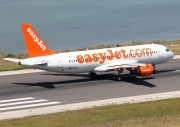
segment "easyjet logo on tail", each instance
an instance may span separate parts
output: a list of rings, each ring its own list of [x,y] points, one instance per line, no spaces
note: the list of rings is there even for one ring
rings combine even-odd
[[[36,42],[42,50],[43,51],[47,50],[46,49],[46,46],[43,45],[43,41],[39,39],[35,33],[30,29],[32,28],[28,28],[27,31],[31,36],[34,40],[35,44]]]
[[[99,62],[101,64],[102,64],[107,60],[120,59],[125,58],[123,59],[131,58],[144,57],[148,56],[152,56],[152,52],[150,48],[144,48],[140,49],[133,49],[129,50],[129,52],[125,51],[127,50],[122,49],[118,51],[114,51],[111,49],[109,49],[104,52],[95,53],[82,55],[77,55],[77,59],[78,63],[82,64],[82,63],[86,62],[84,63]]]

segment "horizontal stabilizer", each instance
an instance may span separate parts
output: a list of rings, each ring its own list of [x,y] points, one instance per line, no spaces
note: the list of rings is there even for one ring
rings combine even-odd
[[[23,59],[10,58],[4,58],[4,60],[5,60],[18,63],[19,62]]]

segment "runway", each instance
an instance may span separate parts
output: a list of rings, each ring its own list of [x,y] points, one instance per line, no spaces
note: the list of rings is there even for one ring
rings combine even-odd
[[[24,109],[31,109],[39,107],[44,107],[69,104],[85,102],[108,99],[134,96],[150,94],[166,92],[175,91],[180,91],[180,59],[176,59],[166,63],[155,66],[159,73],[146,77],[139,77],[132,76],[125,72],[123,76],[123,81],[112,81],[112,73],[99,73],[98,78],[95,80],[89,79],[87,74],[63,74],[48,72],[43,72],[23,74],[0,76],[0,113],[5,112],[14,111]]]

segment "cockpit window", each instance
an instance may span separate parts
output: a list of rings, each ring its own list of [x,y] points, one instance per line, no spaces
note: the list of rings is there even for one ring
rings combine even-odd
[[[169,49],[166,49],[166,52],[169,52]]]

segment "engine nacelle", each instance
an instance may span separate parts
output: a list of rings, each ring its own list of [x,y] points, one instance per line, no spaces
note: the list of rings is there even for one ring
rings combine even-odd
[[[148,64],[145,66],[143,66],[135,68],[129,72],[132,74],[134,74],[138,76],[148,76],[152,74],[153,74],[154,70],[154,67]]]

